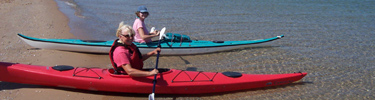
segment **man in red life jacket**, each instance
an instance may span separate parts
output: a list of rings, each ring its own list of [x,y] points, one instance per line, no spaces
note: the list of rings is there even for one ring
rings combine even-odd
[[[156,75],[158,72],[157,68],[151,71],[144,71],[142,70],[143,66],[143,61],[147,59],[151,56],[155,54],[157,54],[157,52],[161,50],[160,48],[156,48],[156,49],[146,54],[142,55],[137,47],[133,44],[134,38],[135,33],[131,26],[127,25],[125,25],[121,22],[118,29],[117,28],[116,36],[120,39],[116,39],[113,44],[110,51],[110,56],[111,62],[116,71],[121,74],[126,74],[135,77],[142,77]]]

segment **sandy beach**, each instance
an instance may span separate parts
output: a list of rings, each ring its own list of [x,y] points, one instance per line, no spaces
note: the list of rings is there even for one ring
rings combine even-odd
[[[0,61],[5,62],[21,63],[28,64],[49,66],[60,65],[70,65],[80,67],[84,67],[88,66],[93,67],[105,67],[110,66],[107,55],[97,55],[78,53],[53,50],[46,50],[31,47],[17,37],[17,33],[21,33],[30,36],[44,38],[74,38],[73,34],[69,33],[70,29],[68,25],[69,20],[63,13],[59,11],[58,7],[55,1],[51,0],[0,0],[0,35],[1,39],[0,52],[1,57]],[[5,82],[0,82],[0,99],[4,100],[75,100],[79,99],[102,100],[106,97],[89,94],[80,93],[58,89],[47,88],[41,86],[29,85]]]

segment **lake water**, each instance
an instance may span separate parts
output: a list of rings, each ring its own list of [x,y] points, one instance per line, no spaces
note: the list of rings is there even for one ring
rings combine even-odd
[[[164,95],[158,98],[171,99],[267,99],[358,99],[375,99],[374,90],[375,77],[374,73],[375,69],[375,0],[237,0],[233,1],[229,0],[150,0],[143,1],[128,0],[56,0],[60,8],[70,19],[71,32],[79,39],[112,40],[116,39],[115,31],[122,20],[131,26],[135,19],[135,12],[140,5],[145,5],[150,13],[145,22],[148,28],[155,27],[159,30],[163,27],[167,27],[167,32],[177,33],[189,35],[192,39],[213,40],[244,40],[269,38],[284,34],[285,38],[261,46],[223,52],[199,55],[177,56],[171,56],[161,57],[159,65],[164,68],[171,68],[180,69],[195,68],[201,71],[221,72],[228,71],[234,71],[251,74],[272,74],[300,72],[308,72],[309,74],[299,82],[280,87],[266,88],[213,95],[194,96],[182,96]],[[154,66],[155,56],[145,62],[146,67]]]

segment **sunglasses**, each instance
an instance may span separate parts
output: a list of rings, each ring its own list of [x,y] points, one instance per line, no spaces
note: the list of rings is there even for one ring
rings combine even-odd
[[[131,36],[132,37],[134,37],[133,33],[132,35],[130,35],[126,34],[128,35],[119,34],[122,36],[128,38]]]

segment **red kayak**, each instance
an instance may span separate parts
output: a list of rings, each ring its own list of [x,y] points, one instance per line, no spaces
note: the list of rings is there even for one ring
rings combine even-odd
[[[62,87],[80,89],[99,91],[121,92],[132,93],[152,93],[153,81],[154,76],[146,77],[131,77],[127,75],[117,75],[113,74],[113,69],[90,68],[86,68],[67,66],[43,66],[20,64],[14,63],[0,62],[0,81],[29,84],[43,85],[47,86]],[[224,92],[249,89],[282,85],[297,81],[304,77],[308,73],[304,73],[274,74],[263,75],[261,74],[244,74],[233,72],[222,72],[224,73],[214,72],[188,71],[173,69],[159,69],[159,73],[157,76],[157,81],[155,93],[158,94],[192,94],[211,93]]]

